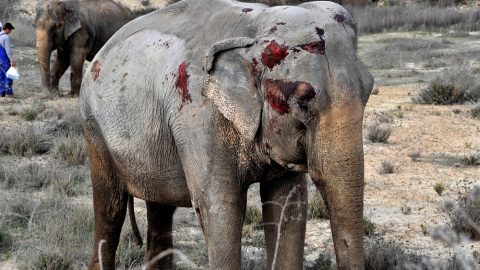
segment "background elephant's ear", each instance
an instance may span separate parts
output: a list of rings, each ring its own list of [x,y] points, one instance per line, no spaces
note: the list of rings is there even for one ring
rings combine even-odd
[[[248,39],[236,39],[236,41],[230,40],[224,41],[216,44],[207,56],[207,60],[204,69],[208,78],[203,90],[202,94],[213,101],[215,105],[222,115],[233,123],[243,138],[249,141],[253,141],[260,125],[262,108],[259,95],[256,86],[256,79],[253,74],[251,63],[245,59],[244,55],[246,50],[242,48],[253,44],[256,40]]]
[[[81,23],[79,18],[73,9],[69,8],[70,7],[65,6],[65,10],[67,13],[67,18],[65,24],[64,32],[64,36],[65,40],[71,35],[81,28]]]

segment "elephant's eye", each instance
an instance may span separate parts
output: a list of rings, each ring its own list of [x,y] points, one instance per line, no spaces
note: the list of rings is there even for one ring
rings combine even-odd
[[[301,109],[308,109],[307,100],[298,100],[298,104]]]

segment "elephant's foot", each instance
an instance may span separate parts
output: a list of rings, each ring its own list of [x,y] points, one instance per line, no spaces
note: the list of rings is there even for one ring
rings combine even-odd
[[[65,96],[72,98],[79,97],[79,92],[75,91],[71,91]]]

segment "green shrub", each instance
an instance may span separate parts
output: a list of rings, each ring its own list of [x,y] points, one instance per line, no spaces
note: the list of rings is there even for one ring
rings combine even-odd
[[[372,235],[374,234],[376,229],[376,225],[367,218],[364,217],[363,220],[363,234],[366,235]]]
[[[247,205],[245,217],[244,222],[245,225],[259,225],[263,222],[262,219],[262,214],[260,210],[255,206],[249,205]]]
[[[434,185],[434,189],[437,193],[437,194],[441,196],[445,188],[446,187],[442,184],[444,183],[437,183]]]
[[[385,125],[380,124],[377,122],[369,126],[368,130],[367,137],[370,141],[375,142],[387,143],[390,136],[393,130],[392,127]]]
[[[314,193],[316,194],[311,197],[313,197],[312,199],[308,201],[308,218],[311,219],[324,219],[329,218],[329,214],[327,206],[321,195],[317,193]]]
[[[380,89],[376,88],[372,90],[371,95],[378,95],[379,94],[379,90]]]

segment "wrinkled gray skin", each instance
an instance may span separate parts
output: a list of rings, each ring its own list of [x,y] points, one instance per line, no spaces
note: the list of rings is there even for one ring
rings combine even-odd
[[[113,270],[115,252],[125,215],[128,193],[146,201],[148,216],[147,260],[172,246],[172,216],[176,207],[193,207],[205,235],[210,269],[241,269],[241,229],[245,214],[247,189],[251,183],[260,182],[269,269],[275,260],[275,269],[302,269],[307,206],[306,173],[311,177],[328,204],[338,269],[364,269],[362,228],[364,171],[362,135],[364,109],[374,80],[357,58],[355,50],[355,36],[351,16],[340,6],[330,2],[313,2],[294,7],[272,7],[221,0],[186,0],[157,11],[131,22],[118,31],[96,56],[83,79],[80,106],[85,126],[92,177],[95,215],[95,247],[90,269],[99,269],[97,248],[101,238],[107,241],[102,247],[103,268]],[[287,195],[289,202],[284,213],[277,250],[277,224]],[[170,269],[172,257],[168,256],[151,268]]]
[[[71,90],[69,95],[74,96],[79,94],[82,79],[83,65],[85,60],[91,61],[99,50],[116,31],[126,23],[133,19],[132,13],[126,8],[112,1],[108,0],[50,1],[40,0],[36,7],[36,16],[35,23],[37,43],[37,49],[42,79],[43,91],[48,94],[58,94],[59,79],[71,65]],[[52,68],[50,70],[50,58],[53,50],[57,50],[57,56]]]

